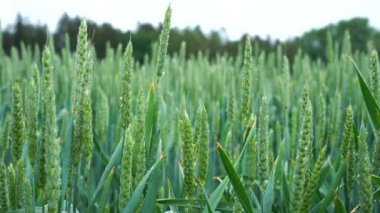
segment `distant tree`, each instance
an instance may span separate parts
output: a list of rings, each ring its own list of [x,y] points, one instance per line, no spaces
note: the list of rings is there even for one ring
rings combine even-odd
[[[364,18],[354,18],[354,19],[343,21],[318,29],[314,29],[296,38],[282,42],[278,40],[274,41],[269,37],[264,39],[257,36],[251,37],[254,44],[254,55],[257,58],[261,52],[269,52],[276,51],[276,47],[281,45],[282,51],[289,59],[292,64],[295,55],[300,48],[314,60],[319,59],[327,61],[327,32],[330,32],[334,41],[342,41],[346,30],[350,32],[352,51],[364,51],[368,48],[366,42],[372,40],[375,47],[380,47],[380,32],[370,26],[368,20]],[[114,28],[111,24],[107,23],[99,25],[90,20],[87,20],[89,39],[96,51],[97,57],[101,58],[106,57],[107,47],[116,50],[119,44],[124,48],[131,37],[132,38],[135,59],[143,61],[146,55],[151,57],[153,51],[152,44],[158,40],[159,34],[162,26],[154,27],[153,25],[145,23],[139,23],[136,30],[124,32]],[[184,29],[175,28],[171,29],[170,40],[168,48],[168,54],[177,53],[183,40],[187,44],[186,51],[186,57],[196,56],[200,50],[212,59],[217,53],[226,54],[233,56],[237,55],[239,50],[238,46],[243,42],[244,35],[238,41],[229,41],[222,38],[222,34],[218,31],[212,31],[206,35],[202,31],[199,25],[193,28],[188,27]],[[47,27],[44,25],[33,25],[29,23],[27,19],[18,14],[16,17],[15,24],[3,31],[3,49],[6,54],[10,54],[11,47],[21,48],[22,43],[33,48],[37,46],[41,49],[47,40]],[[55,49],[59,54],[64,46],[65,47],[66,37],[69,37],[69,43],[70,51],[74,51],[76,46],[78,29],[81,21],[80,17],[70,17],[65,12],[59,20],[53,36],[54,40]]]

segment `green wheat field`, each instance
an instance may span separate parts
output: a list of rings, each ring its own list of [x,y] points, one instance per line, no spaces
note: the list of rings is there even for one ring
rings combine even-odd
[[[166,54],[170,38],[171,6],[166,11],[161,34],[153,48],[152,57],[145,57],[144,64],[134,59],[131,40],[126,47],[108,48],[105,59],[97,59],[88,34],[85,20],[80,24],[76,52],[70,52],[68,38],[62,51],[57,53],[50,39],[44,49],[33,51],[26,45],[19,52],[14,47],[9,57],[0,51],[0,212],[249,212],[380,212],[380,77],[377,53],[369,43],[367,52],[352,52],[349,31],[342,41],[333,41],[331,34],[327,34],[327,61],[312,60],[300,50],[292,63],[282,54],[281,45],[274,53],[252,48],[252,42],[248,36],[236,58],[221,53],[211,60],[202,52],[195,56],[186,55],[186,43],[182,43],[177,53],[170,56]]]

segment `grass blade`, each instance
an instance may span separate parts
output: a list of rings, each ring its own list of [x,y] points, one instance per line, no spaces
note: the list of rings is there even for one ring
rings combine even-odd
[[[149,179],[147,187],[147,191],[143,204],[142,208],[142,212],[148,212],[152,209],[155,208],[156,204],[157,196],[160,185],[160,181],[162,180],[162,174],[163,166],[159,165],[153,172],[150,178]],[[159,158],[162,149],[161,142],[159,142],[159,147],[157,150],[157,158]]]
[[[356,71],[360,85],[362,94],[368,111],[372,122],[376,129],[379,130],[380,128],[380,109],[376,102],[376,101],[373,94],[365,80],[362,74],[354,60],[351,57],[347,56],[349,59],[353,64],[356,70]]]
[[[345,213],[346,211],[344,205],[342,201],[339,197],[336,197],[335,202],[335,207],[334,212],[339,213]]]
[[[268,213],[272,212],[272,205],[274,201],[274,186],[276,169],[278,161],[279,158],[277,158],[273,165],[273,169],[267,186],[264,192],[263,201],[263,213]]]
[[[195,199],[191,200],[179,198],[177,199],[158,199],[157,202],[159,204],[172,206],[185,207],[189,207],[198,209],[202,209],[203,207],[201,204],[205,202],[207,202],[207,200],[201,199]],[[234,205],[232,204],[234,203],[220,202],[217,207],[216,210],[219,211],[227,211],[231,212],[234,210],[230,207]],[[210,202],[210,207],[212,211],[212,208],[211,204]]]
[[[100,208],[104,208],[106,205],[110,192],[112,181],[114,174],[115,167],[110,172],[106,180],[105,186],[101,196],[99,204]],[[104,212],[104,209],[103,210]]]
[[[217,150],[221,158],[222,162],[230,180],[243,207],[246,212],[251,213],[253,212],[253,208],[249,200],[247,193],[246,193],[242,182],[241,181],[239,176],[233,166],[225,151],[223,149],[219,143],[217,146]]]
[[[336,189],[340,184],[342,180],[342,178],[346,170],[347,164],[346,160],[345,162],[344,160],[336,174],[332,183],[330,189],[324,198],[321,202],[321,207],[320,205],[319,211],[320,213],[325,212],[326,212],[328,205],[334,200],[334,196]]]
[[[121,156],[124,139],[124,135],[123,133],[122,137],[114,151],[106,167],[103,172],[99,182],[96,188],[92,197],[88,208],[91,208],[94,203],[95,203],[96,199],[100,192],[103,188],[106,182],[106,180],[111,170],[115,165],[119,164]]]
[[[212,209],[215,209],[220,201],[223,195],[224,190],[225,190],[228,185],[229,180],[228,175],[218,186],[215,190],[211,195],[210,200]],[[243,147],[234,165],[234,169],[235,167],[236,169],[243,156],[248,145],[247,141],[251,140],[255,132],[256,128],[251,128],[254,127],[255,125],[255,123],[253,123],[252,126],[250,129],[248,136],[245,138]]]
[[[122,212],[127,213],[131,212],[135,212],[138,205],[140,201],[146,184],[153,171],[155,170],[161,161],[164,157],[164,155],[161,155],[160,159],[153,164],[153,165],[147,172],[137,186],[133,192],[127,205],[127,206],[124,207]]]
[[[215,212],[211,207],[210,200],[206,190],[204,186],[200,183],[199,179],[197,179],[198,184],[200,187],[206,199],[207,209],[209,213],[215,213]]]
[[[146,150],[147,168],[151,167],[148,163],[150,163],[150,159],[152,155],[151,143],[151,139],[154,133],[154,126],[156,122],[156,108],[155,97],[154,84],[152,84],[149,94],[149,100],[147,109],[146,113],[145,124],[145,136]]]

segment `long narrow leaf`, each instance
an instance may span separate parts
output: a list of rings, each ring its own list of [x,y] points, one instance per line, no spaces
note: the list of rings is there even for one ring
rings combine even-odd
[[[325,197],[321,202],[321,204],[319,210],[320,213],[325,212],[328,206],[334,199],[334,194],[337,188],[340,184],[345,171],[346,171],[347,163],[348,162],[344,161],[343,162],[340,167],[335,176],[329,191]]]
[[[223,149],[219,143],[217,147],[218,152],[221,158],[222,162],[230,180],[243,207],[246,212],[251,213],[253,212],[253,208],[248,197],[247,193],[246,193],[242,182],[241,181],[239,176],[233,166],[225,151]]]
[[[186,207],[190,207],[198,209],[202,209],[203,207],[201,204],[208,201],[201,199],[195,199],[191,200],[179,198],[180,199],[158,199],[157,202],[159,204],[167,205],[171,206]],[[216,210],[219,211],[232,211],[234,210],[230,207],[233,206],[233,203],[220,202],[217,207]],[[210,202],[210,206],[211,208],[211,204]]]
[[[162,155],[159,160],[154,163],[153,165],[147,172],[137,186],[133,192],[127,205],[124,207],[122,212],[127,213],[132,212],[136,212],[136,209],[140,201],[146,184],[153,171],[155,170],[161,161],[164,157],[163,155]]]
[[[203,193],[206,199],[207,209],[209,213],[215,213],[215,212],[211,207],[210,200],[206,190],[204,186],[200,183],[199,179],[197,179],[198,184],[202,190]]]
[[[99,182],[90,201],[89,208],[95,203],[96,199],[100,192],[103,188],[105,184],[107,178],[111,170],[115,165],[119,164],[121,156],[124,140],[125,134],[122,134],[122,137],[114,151],[108,163],[103,172]]]
[[[362,94],[368,111],[372,122],[376,129],[379,130],[380,128],[380,109],[375,99],[373,94],[365,80],[362,74],[354,60],[350,57],[348,57],[349,59],[353,64],[356,70],[356,71],[360,85]]]
[[[274,190],[275,174],[278,161],[279,158],[278,157],[274,163],[270,178],[267,186],[264,193],[263,200],[263,213],[268,213],[272,212],[272,205],[274,201]]]
[[[155,99],[154,84],[152,84],[149,94],[149,100],[146,114],[145,123],[145,140],[147,153],[146,151],[146,159],[148,159],[147,164],[149,163],[150,157],[149,157],[151,153],[150,154],[151,148],[151,138],[154,133],[153,131],[156,120],[156,106]],[[149,169],[150,166],[151,165],[147,165]]]
[[[158,166],[157,169],[154,170],[148,182],[147,191],[142,208],[142,212],[147,212],[152,209],[155,208],[156,204],[157,196],[160,185],[160,181],[162,180],[162,166]],[[157,152],[157,158],[159,158],[162,148],[161,142],[159,142],[159,147],[156,152]]]
[[[344,205],[342,201],[339,197],[336,197],[335,202],[335,207],[334,212],[339,213],[345,213],[346,211]]]
[[[228,177],[227,177],[223,179],[223,180],[218,186],[212,194],[211,193],[210,200],[212,209],[215,209],[220,201],[222,197],[224,191],[228,185],[229,179]],[[249,143],[246,142],[250,140],[251,140],[255,132],[256,128],[251,128],[248,135],[244,141],[244,144],[242,149],[235,163],[234,164],[234,168],[238,168],[237,167],[242,158]],[[255,126],[255,124],[251,125],[254,126]]]
[[[102,191],[101,197],[99,203],[100,208],[104,208],[104,206],[105,206],[107,202],[107,198],[109,197],[112,181],[114,174],[114,167],[110,172],[106,180],[106,181],[103,192]]]

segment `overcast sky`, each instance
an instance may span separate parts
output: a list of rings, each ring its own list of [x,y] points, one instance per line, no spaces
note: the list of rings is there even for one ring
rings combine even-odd
[[[29,19],[31,23],[38,23],[47,24],[50,31],[55,31],[57,22],[65,11],[71,17],[78,15],[94,21],[99,24],[107,22],[124,31],[136,29],[138,23],[151,23],[156,26],[163,21],[165,10],[170,2],[173,8],[172,19],[172,26],[181,28],[192,27],[199,25],[204,32],[225,29],[229,39],[235,40],[245,33],[252,35],[258,35],[265,38],[269,35],[273,39],[279,39],[283,40],[297,36],[313,28],[318,28],[337,21],[354,17],[367,17],[370,21],[370,25],[380,30],[380,0],[170,0],[104,0],[100,1],[88,0],[1,0],[0,7],[0,18],[3,28],[14,22],[18,12]]]

